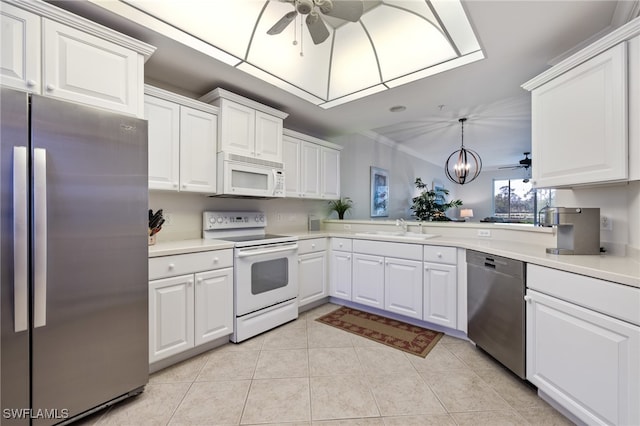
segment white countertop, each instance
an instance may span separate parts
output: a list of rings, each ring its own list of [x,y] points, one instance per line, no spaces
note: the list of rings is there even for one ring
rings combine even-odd
[[[234,248],[234,243],[229,241],[209,239],[192,239],[190,240],[184,240],[156,243],[155,245],[149,246],[149,257],[155,257],[198,252]]]
[[[295,232],[286,234],[303,239],[333,237],[351,238],[399,242],[414,244],[450,246],[481,251],[498,256],[502,256],[530,263],[557,269],[640,288],[640,259],[628,256],[596,255],[557,255],[547,254],[543,246],[529,244],[519,241],[491,239],[448,237],[438,237],[417,241],[378,235],[363,236],[350,232],[322,231],[313,232]],[[194,239],[159,243],[149,247],[149,257],[154,257],[188,253],[233,248],[233,243],[221,240],[212,240]]]

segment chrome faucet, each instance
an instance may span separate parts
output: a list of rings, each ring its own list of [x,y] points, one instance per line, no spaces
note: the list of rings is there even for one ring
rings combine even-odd
[[[403,233],[406,233],[408,228],[406,221],[402,218],[396,220],[396,226],[402,228]]]

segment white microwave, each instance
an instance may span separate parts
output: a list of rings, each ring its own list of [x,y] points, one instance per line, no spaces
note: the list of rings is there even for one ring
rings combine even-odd
[[[285,177],[282,163],[258,159],[225,152],[219,152],[217,158],[217,193],[212,196],[225,196],[273,198],[285,196]]]

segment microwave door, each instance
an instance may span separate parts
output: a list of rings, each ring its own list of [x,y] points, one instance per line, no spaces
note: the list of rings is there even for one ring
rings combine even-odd
[[[238,164],[226,163],[226,169],[224,186],[226,194],[249,196],[271,196],[273,192],[273,178],[272,169],[255,166]]]

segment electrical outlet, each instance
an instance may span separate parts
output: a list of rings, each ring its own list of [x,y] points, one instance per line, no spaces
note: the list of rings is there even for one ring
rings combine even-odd
[[[489,230],[484,229],[481,229],[477,230],[477,236],[482,237],[491,237],[491,231]]]
[[[605,216],[601,216],[600,219],[600,229],[603,230],[611,231],[612,229],[612,221],[609,217]]]
[[[345,230],[351,230],[351,224],[345,224],[343,225]]]

